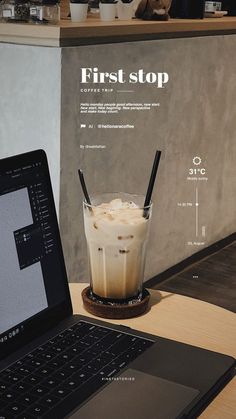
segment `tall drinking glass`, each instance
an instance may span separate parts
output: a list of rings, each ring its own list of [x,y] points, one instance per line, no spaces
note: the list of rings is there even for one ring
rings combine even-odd
[[[151,218],[152,204],[148,205],[145,209],[143,206],[145,197],[140,195],[135,195],[124,193],[105,193],[107,194],[98,195],[91,197],[92,206],[83,201],[84,224],[87,243],[90,274],[90,281],[91,291],[94,297],[100,300],[121,303],[134,302],[142,299],[142,294],[147,241]]]

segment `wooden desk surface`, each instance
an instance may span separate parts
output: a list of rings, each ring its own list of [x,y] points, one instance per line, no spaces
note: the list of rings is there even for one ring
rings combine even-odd
[[[69,20],[61,20],[58,25],[38,25],[27,23],[0,23],[0,42],[34,45],[51,46],[57,47],[98,42],[112,42],[115,40],[148,39],[147,37],[154,39],[161,37],[192,36],[196,35],[213,34],[236,33],[236,17],[232,17],[196,19],[172,19],[167,22],[145,21],[135,19],[128,21],[123,21],[117,20],[110,22],[103,22],[97,17],[90,16],[85,22],[79,23],[73,23]]]
[[[135,329],[190,344],[236,357],[236,317],[234,313],[213,305],[201,301],[175,294],[151,290],[150,310],[146,314],[139,317],[127,320],[110,320],[110,322],[117,324],[123,324]],[[214,400],[208,408],[201,414],[201,419],[236,419],[236,376]],[[70,284],[74,313],[94,317],[84,310],[80,293],[87,284]]]

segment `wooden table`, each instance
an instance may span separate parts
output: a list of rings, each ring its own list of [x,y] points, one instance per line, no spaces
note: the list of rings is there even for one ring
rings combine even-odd
[[[10,23],[0,22],[0,42],[14,43],[19,44],[49,46],[57,47],[86,44],[92,39],[99,43],[99,40],[112,42],[112,40],[133,40],[150,39],[168,38],[190,36],[199,36],[221,34],[236,34],[236,16],[219,18],[191,19],[172,19],[167,22],[155,21],[147,21],[136,19],[127,21],[117,20],[109,22],[102,22],[100,18],[89,15],[85,22],[73,22],[69,19],[61,20],[58,24],[52,25],[37,25],[30,23]]]
[[[115,324],[123,324],[135,329],[190,344],[236,357],[236,317],[234,313],[208,303],[179,295],[151,290],[150,310],[146,314],[139,317],[127,320],[109,320]],[[236,376],[223,390],[203,413],[200,417],[203,419],[236,419]],[[81,291],[88,284],[70,284],[74,313],[95,317],[86,312],[83,306],[81,295]]]

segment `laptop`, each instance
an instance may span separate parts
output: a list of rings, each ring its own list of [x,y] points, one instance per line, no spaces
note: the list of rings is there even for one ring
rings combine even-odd
[[[103,321],[73,314],[47,161],[45,151],[38,150],[32,152],[0,160],[0,419],[64,418],[97,419],[111,418],[134,419],[168,419],[197,417],[234,374],[235,360],[231,357],[137,331],[121,325],[113,325]]]

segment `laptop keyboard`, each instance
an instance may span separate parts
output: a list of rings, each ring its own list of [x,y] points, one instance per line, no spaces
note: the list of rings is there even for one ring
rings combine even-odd
[[[79,390],[76,404],[81,403],[94,392],[109,381],[119,372],[138,356],[151,346],[154,342],[149,340],[81,321],[62,332],[11,365],[0,373],[0,419],[28,419],[52,417],[54,412],[58,411],[57,418],[62,417],[63,405],[68,404],[75,399],[74,394]]]

